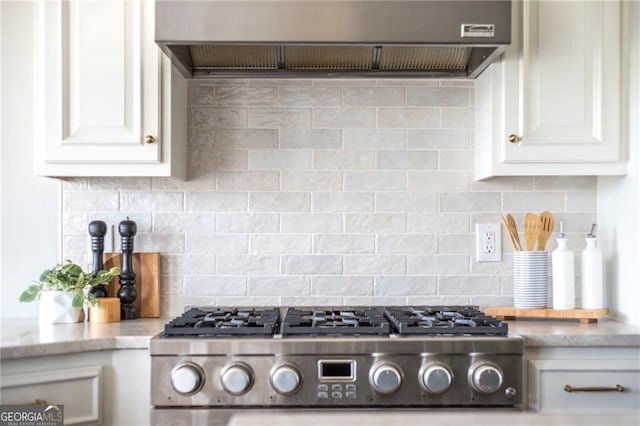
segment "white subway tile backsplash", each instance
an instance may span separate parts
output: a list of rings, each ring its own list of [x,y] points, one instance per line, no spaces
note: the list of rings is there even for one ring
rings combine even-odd
[[[247,278],[248,294],[259,296],[304,296],[310,294],[310,278],[306,276],[251,276]]]
[[[405,89],[402,87],[347,87],[342,89],[342,101],[344,105],[357,106],[403,106],[405,103]]]
[[[272,129],[222,129],[213,131],[208,129],[193,129],[202,132],[208,132],[206,138],[203,143],[211,144],[217,149],[273,149],[278,147],[278,130]]]
[[[358,274],[402,274],[406,273],[406,256],[400,255],[388,255],[344,255],[344,273],[349,275]]]
[[[157,212],[153,214],[153,232],[160,233],[214,233],[216,228],[216,215],[210,212],[206,213],[184,212]]]
[[[307,128],[311,127],[311,109],[291,108],[255,108],[248,110],[248,125],[252,128],[280,129],[301,128]]]
[[[440,193],[440,211],[445,212],[462,212],[485,211],[501,211],[501,193],[486,192],[488,193]],[[505,204],[504,209],[509,210]]]
[[[62,181],[63,257],[89,265],[88,221],[98,219],[117,226],[127,215],[139,225],[134,250],[161,252],[161,315],[173,316],[182,312],[185,305],[268,306],[394,305],[449,304],[509,305],[513,303],[512,250],[503,234],[503,262],[477,263],[475,257],[475,223],[500,222],[500,213],[512,212],[521,230],[524,212],[549,210],[564,223],[572,249],[579,253],[592,223],[597,222],[595,177],[500,177],[481,182],[473,181],[474,81],[421,79],[205,80],[188,82],[188,181],[166,178],[69,178]],[[552,237],[547,248],[553,250],[556,244]]]
[[[405,137],[403,129],[361,129],[345,128],[343,131],[343,145],[345,149],[403,149],[405,146]]]
[[[374,253],[375,249],[375,239],[373,235],[367,234],[319,234],[313,236],[313,249],[314,253],[329,254],[361,254]]]
[[[375,158],[375,152],[362,150],[315,150],[313,153],[313,168],[321,170],[369,170],[374,168]]]
[[[337,149],[342,147],[341,132],[337,129],[282,129],[280,132],[280,148],[287,149]]]
[[[238,233],[269,233],[278,232],[280,215],[272,213],[219,213],[217,216],[217,226],[216,230],[219,232]]]
[[[278,256],[257,255],[219,255],[215,258],[217,266],[217,273],[222,274],[253,275],[276,275],[279,271],[279,260]]]
[[[77,192],[68,191],[63,194],[62,206],[63,212],[86,212],[109,211],[114,211],[119,210],[120,202],[120,194],[116,191],[87,191]]]
[[[184,283],[184,294],[188,296],[240,296],[246,294],[246,277],[242,276],[209,275],[201,276],[192,276],[186,275]]]
[[[406,172],[402,171],[375,171],[371,172],[363,171],[344,171],[344,187],[345,191],[401,191],[406,190]]]
[[[355,295],[373,295],[373,278],[366,276],[349,276],[331,277],[319,276],[312,279],[312,294],[317,295],[340,295],[344,296]]]
[[[410,275],[433,275],[456,274],[464,274],[469,273],[470,256],[461,254],[433,254],[431,255],[411,255],[407,256],[407,273]]]
[[[225,107],[253,107],[276,106],[278,98],[277,89],[272,87],[246,87],[220,86],[215,88],[215,95],[212,104],[216,106]]]
[[[471,137],[471,132],[466,129],[411,129],[407,131],[407,148],[412,149],[427,149],[450,150],[456,150],[465,149],[470,147],[469,141]]]
[[[323,255],[313,254],[311,255],[288,255],[282,256],[281,272],[284,274],[332,274],[343,274],[343,261],[342,256],[334,255]]]
[[[562,211],[565,207],[565,194],[562,192],[541,192],[535,191],[533,192],[504,192],[503,199],[503,210],[513,212],[525,212],[530,211],[537,212],[546,210],[551,211]]]
[[[408,171],[408,191],[429,191],[435,193],[445,191],[467,191],[469,187],[469,183],[470,177],[468,172],[462,171]]]
[[[223,171],[215,173],[217,191],[278,191],[280,186],[280,173],[277,171],[230,171],[224,172]]]
[[[424,212],[437,211],[438,205],[437,194],[424,192],[378,192],[375,197],[376,207],[376,211],[381,212]]]
[[[225,192],[203,191],[201,192],[185,192],[186,198],[185,202],[187,211],[204,212],[234,211],[238,211],[242,212],[247,210],[247,194],[243,192]]]
[[[471,88],[451,87],[413,87],[407,89],[407,105],[412,106],[427,106],[431,107],[436,106],[449,107],[453,106],[466,107],[470,106],[470,96]]]
[[[288,107],[302,107],[324,107],[339,106],[341,101],[341,91],[339,87],[281,87],[278,89],[280,105]]]
[[[186,234],[186,251],[190,253],[205,253],[228,254],[244,254],[248,253],[248,236],[245,234],[197,234]]]
[[[187,115],[189,127],[203,127],[228,129],[231,128],[246,128],[248,124],[248,116],[247,109],[239,108],[192,108],[190,114]]]
[[[254,170],[307,170],[311,169],[311,151],[307,150],[289,150],[280,149],[276,150],[254,150],[249,152],[249,169]]]
[[[281,171],[281,190],[286,191],[310,191],[314,192],[321,191],[342,191],[343,182],[342,173],[338,171]]]
[[[441,108],[441,127],[446,128],[463,128],[472,129],[474,126],[474,108]]]
[[[355,128],[371,128],[375,127],[376,121],[376,112],[375,108],[362,108],[341,107],[337,108],[318,108],[313,110],[313,128],[344,128],[348,127]]]
[[[438,277],[438,295],[498,295],[500,292],[500,284],[498,276],[468,275],[447,275]]]
[[[406,232],[406,214],[402,213],[375,213],[369,214],[349,213],[345,215],[345,224],[344,228],[345,232],[358,233],[381,233]]]
[[[439,127],[440,115],[439,109],[433,108],[379,108],[377,117],[378,121],[377,127],[386,128],[435,128]]]
[[[353,192],[349,193],[341,192],[315,192],[311,194],[312,196],[312,210],[315,212],[359,212],[374,211],[375,198],[373,192],[365,192],[361,193]]]
[[[395,296],[418,295],[435,295],[437,292],[437,276],[391,276],[376,277],[375,282],[375,295],[380,296]]]
[[[281,216],[281,232],[286,233],[295,233],[299,232],[310,233],[335,232],[341,232],[343,228],[343,217],[341,214],[325,213],[299,214],[293,213],[283,213]]]
[[[433,253],[438,252],[438,240],[435,235],[427,234],[382,234],[376,236],[376,252],[383,254],[410,254]]]
[[[417,232],[439,234],[464,233],[470,231],[469,220],[469,215],[465,213],[408,213],[407,218],[407,232]]]
[[[310,194],[303,192],[258,192],[254,193],[249,193],[249,212],[301,212],[310,210]]]
[[[288,234],[257,234],[251,236],[250,243],[251,253],[258,254],[298,254],[311,253],[312,239],[311,235],[303,234],[304,235]]]
[[[433,170],[437,169],[438,161],[437,151],[430,151],[414,150],[410,151],[406,150],[398,151],[382,150],[377,152],[376,163],[376,169],[406,170]]]

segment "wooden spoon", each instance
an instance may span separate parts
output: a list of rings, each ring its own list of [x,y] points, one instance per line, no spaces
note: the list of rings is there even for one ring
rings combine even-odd
[[[522,251],[522,246],[515,221],[512,215],[511,214],[507,214],[507,221],[512,233],[518,251]]]
[[[525,222],[524,227],[526,247],[527,251],[532,251],[538,238],[540,230],[540,221],[537,214],[531,213],[526,213],[525,218]]]
[[[538,238],[538,251],[545,251],[546,244],[552,234],[554,227],[555,223],[554,219],[553,214],[547,211],[545,211],[540,214],[539,218],[541,227]]]

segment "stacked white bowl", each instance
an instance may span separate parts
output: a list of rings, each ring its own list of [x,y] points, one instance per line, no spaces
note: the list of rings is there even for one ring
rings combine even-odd
[[[514,287],[514,306],[517,308],[526,308],[531,309],[546,308],[547,304],[548,272],[548,253],[545,251],[515,251],[513,261]]]

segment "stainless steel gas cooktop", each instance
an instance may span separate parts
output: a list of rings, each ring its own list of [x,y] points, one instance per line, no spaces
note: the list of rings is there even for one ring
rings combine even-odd
[[[171,419],[211,422],[211,418],[226,419],[236,410],[282,409],[379,408],[410,409],[445,407],[521,407],[523,339],[508,334],[507,324],[485,314],[475,306],[248,308],[203,307],[190,309],[165,325],[165,330],[151,340],[152,388],[152,424],[164,424]]]

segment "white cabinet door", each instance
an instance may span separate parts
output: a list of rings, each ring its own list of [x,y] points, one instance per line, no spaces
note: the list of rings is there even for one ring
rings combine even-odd
[[[620,1],[599,0],[573,1],[553,1],[526,0],[513,2],[513,21],[512,44],[500,61],[494,64],[476,81],[476,180],[494,176],[521,175],[602,175],[626,173],[623,137],[622,100],[622,6]]]
[[[147,0],[99,1],[37,1],[34,9],[35,53],[34,57],[36,134],[34,147],[35,153],[36,174],[54,176],[177,175],[179,167],[174,164],[178,145],[172,147],[171,132],[165,134],[162,121],[171,119],[171,108],[179,108],[181,103],[163,105],[163,91],[171,91],[172,79],[163,78],[163,73],[172,75],[154,41],[154,2]]]

